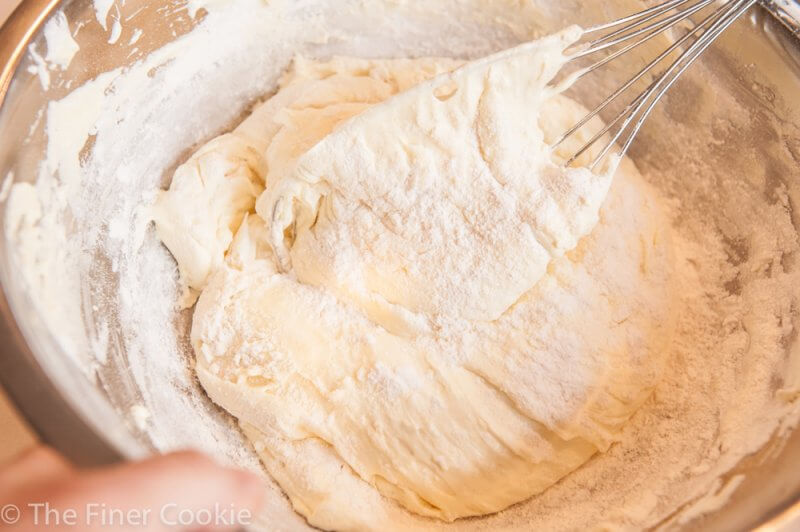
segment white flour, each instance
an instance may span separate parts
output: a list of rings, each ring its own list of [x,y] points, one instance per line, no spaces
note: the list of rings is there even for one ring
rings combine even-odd
[[[269,93],[294,52],[323,57],[333,54],[409,57],[428,55],[476,57],[527,39],[578,11],[548,3],[459,1],[425,4],[402,2],[342,2],[329,9],[315,3],[240,1],[239,13],[226,2],[207,3],[211,11],[197,29],[125,71],[110,72],[49,107],[46,118],[50,147],[35,189],[15,186],[8,201],[7,239],[17,251],[18,281],[27,283],[45,321],[88,373],[96,374],[121,413],[140,403],[134,411],[142,440],[160,450],[191,445],[255,469],[258,463],[231,422],[210,404],[191,377],[188,316],[173,310],[178,296],[174,263],[137,214],[191,147],[228,129],[257,98]],[[791,151],[800,133],[747,88],[740,87],[724,72],[725,62],[710,55],[710,68],[698,65],[658,110],[631,153],[644,174],[666,199],[675,228],[681,316],[665,376],[650,399],[625,427],[622,441],[537,497],[492,517],[457,522],[462,529],[638,529],[649,526],[676,527],[724,504],[739,485],[743,490],[748,478],[733,472],[740,460],[761,450],[776,434],[787,434],[798,422],[800,394],[800,355],[797,344],[799,272],[797,160]],[[270,503],[271,523],[295,530],[304,525],[276,490]],[[776,140],[767,149],[751,140],[772,137]],[[106,345],[108,363],[101,353],[85,354]],[[589,13],[595,22],[606,14]]]
[[[447,520],[497,512],[541,492],[619,439],[619,430],[653,390],[665,362],[675,311],[669,222],[658,209],[659,199],[626,160],[612,182],[610,173],[564,168],[552,161],[546,139],[583,117],[587,110],[544,87],[563,61],[562,48],[580,34],[573,30],[454,69],[454,61],[438,59],[378,61],[338,57],[324,63],[297,57],[278,92],[233,131],[204,145],[180,168],[153,208],[157,232],[175,256],[185,281],[203,293],[193,313],[192,336],[198,376],[210,398],[238,418],[250,440],[263,444],[261,458],[297,508],[313,524],[325,529],[411,530],[428,524],[396,509],[393,500],[418,515]],[[285,244],[291,252],[291,270],[281,275],[275,251]],[[566,161],[585,140],[576,138],[562,144],[556,155]],[[357,498],[364,508],[356,513],[348,505]],[[440,87],[448,87],[448,99],[440,100]]]

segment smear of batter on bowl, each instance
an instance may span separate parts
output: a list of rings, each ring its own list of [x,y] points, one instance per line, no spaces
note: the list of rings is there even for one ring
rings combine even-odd
[[[386,60],[334,59],[324,63],[297,57],[275,94],[234,131],[210,142],[181,166],[153,209],[158,233],[178,261],[188,307],[200,293],[192,328],[197,374],[212,399],[238,418],[272,475],[311,524],[330,529],[393,529],[413,515],[449,520],[497,512],[542,491],[610,445],[657,383],[672,328],[670,232],[650,189],[627,160],[612,183],[616,160],[598,172],[562,166],[563,153],[552,154],[548,142],[584,111],[550,84],[565,62],[563,50],[582,34],[578,27],[561,33],[467,64],[445,59]]]

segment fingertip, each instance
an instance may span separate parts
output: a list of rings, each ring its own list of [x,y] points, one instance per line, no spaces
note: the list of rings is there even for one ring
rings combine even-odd
[[[46,445],[38,445],[19,454],[18,461],[23,462],[30,462],[48,465],[48,466],[69,467],[69,463],[57,452],[52,448]]]
[[[214,467],[218,467],[215,461],[207,455],[199,451],[193,450],[181,450],[162,455],[156,459],[161,462],[168,463],[173,466],[192,468],[200,468],[204,469]]]
[[[0,469],[0,499],[14,499],[27,497],[29,491],[42,484],[51,483],[57,480],[67,478],[73,474],[74,468],[65,458],[51,448],[43,445],[39,445],[25,451]]]
[[[189,485],[203,485],[211,487],[205,492],[208,496],[212,493],[224,494],[225,498],[254,510],[260,507],[266,495],[264,479],[256,473],[243,469],[220,464],[211,457],[203,453],[193,450],[183,450],[164,455],[149,461],[149,468],[158,470],[165,474],[168,479],[176,484]]]
[[[42,445],[38,445],[23,452],[10,462],[5,468],[4,474],[13,474],[18,471],[24,471],[26,477],[36,478],[40,478],[67,474],[75,469],[64,457],[48,446]]]
[[[102,493],[104,502],[111,506],[138,508],[161,508],[166,503],[174,504],[178,507],[194,511],[205,508],[213,508],[217,505],[249,510],[253,514],[258,513],[266,501],[266,486],[263,478],[251,472],[218,464],[211,457],[195,451],[179,451],[131,464],[124,464],[112,469],[101,470],[80,480],[83,493]],[[109,489],[110,486],[123,487],[124,489]]]
[[[239,499],[243,505],[255,511],[261,508],[265,500],[266,492],[264,479],[260,476],[251,472],[243,470],[235,470],[234,473],[237,484],[239,487],[241,495]]]

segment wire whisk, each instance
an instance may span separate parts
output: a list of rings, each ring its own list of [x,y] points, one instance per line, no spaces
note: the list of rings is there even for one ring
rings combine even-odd
[[[586,166],[593,170],[609,155],[622,157],[628,150],[637,134],[657,103],[678,79],[727,28],[759,0],[670,0],[624,18],[587,29],[581,42],[572,47],[571,62],[605,51],[609,54],[572,74],[565,83],[569,85],[674,28],[685,28],[684,34],[550,145],[553,151],[591,121],[596,116],[613,103],[622,100],[622,96],[629,88],[663,64],[665,69],[654,76],[653,81],[600,130],[579,148],[565,163],[568,167],[594,146],[599,150]],[[677,54],[677,58],[671,64],[664,60]],[[711,11],[697,23],[692,16],[699,18]]]

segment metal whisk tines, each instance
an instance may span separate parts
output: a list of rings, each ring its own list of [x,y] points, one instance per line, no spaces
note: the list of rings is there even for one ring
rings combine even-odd
[[[571,75],[566,82],[570,84],[671,29],[685,29],[685,33],[552,144],[554,150],[591,121],[595,116],[615,102],[623,101],[624,108],[575,152],[566,162],[567,167],[594,146],[599,150],[587,165],[593,169],[618,146],[618,150],[613,155],[621,156],[625,154],[645,121],[657,103],[688,67],[736,20],[758,0],[670,0],[630,16],[609,23],[596,26],[585,31],[583,44],[576,45],[569,61],[576,61],[606,50],[608,55]],[[626,91],[649,74],[655,74],[652,83],[625,105],[622,96]],[[670,64],[667,59],[678,55]],[[663,68],[660,73],[655,70],[659,67]],[[705,11],[710,12],[702,19]]]

